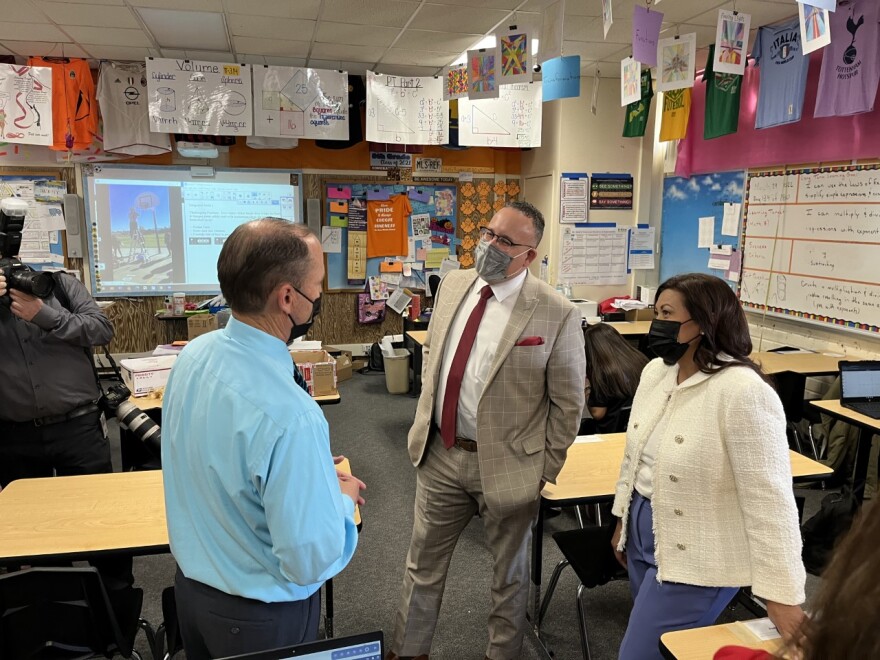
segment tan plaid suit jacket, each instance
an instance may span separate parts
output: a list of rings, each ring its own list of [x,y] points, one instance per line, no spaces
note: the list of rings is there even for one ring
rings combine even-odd
[[[514,510],[538,497],[540,481],[554,482],[565,460],[567,449],[576,437],[584,405],[585,355],[580,313],[573,304],[552,290],[547,284],[528,274],[498,346],[477,411],[477,444],[482,487],[487,507],[500,511]],[[478,276],[474,269],[449,272],[439,289],[424,345],[423,386],[414,422],[408,436],[408,449],[413,463],[417,468],[423,460],[434,416],[435,398],[446,341],[457,342],[459,338],[447,334],[460,305]],[[544,344],[535,346],[515,346],[523,337],[542,337]]]

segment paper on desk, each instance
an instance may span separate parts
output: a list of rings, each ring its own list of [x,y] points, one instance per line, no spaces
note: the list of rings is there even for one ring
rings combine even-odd
[[[780,638],[780,635],[775,625],[767,617],[759,619],[738,622],[760,641],[766,641]]]
[[[714,243],[714,229],[715,217],[699,217],[698,248],[710,248]]]
[[[595,443],[602,442],[605,440],[599,435],[585,435],[581,436],[577,436],[573,444],[578,444]]]
[[[739,223],[741,204],[725,202],[724,209],[721,234],[728,236],[737,236],[739,232]]]

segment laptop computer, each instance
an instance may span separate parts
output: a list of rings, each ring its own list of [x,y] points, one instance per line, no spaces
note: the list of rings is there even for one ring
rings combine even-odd
[[[328,639],[270,650],[243,654],[224,658],[218,660],[384,660],[384,642],[382,630],[350,636]]]
[[[841,382],[841,405],[855,411],[876,419],[880,419],[880,361],[842,361],[839,363]]]

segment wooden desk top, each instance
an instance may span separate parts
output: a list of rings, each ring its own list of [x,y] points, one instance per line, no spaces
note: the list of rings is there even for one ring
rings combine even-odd
[[[819,409],[820,411],[854,423],[864,427],[873,428],[880,432],[880,420],[876,419],[842,406],[839,399],[837,400],[811,400],[810,404]]]
[[[551,501],[558,501],[609,498],[613,496],[623,458],[625,442],[625,432],[595,436],[601,440],[594,442],[575,443],[569,448],[565,464],[557,478],[557,484],[547,484],[542,492],[542,498]],[[793,477],[797,479],[822,476],[832,474],[833,470],[796,452],[790,451],[791,464]]]
[[[847,358],[840,356],[832,356],[819,353],[793,353],[753,352],[750,357],[758,363],[767,374],[772,374],[789,371],[805,375],[835,374],[839,371],[838,362]]]
[[[142,410],[161,409],[163,402],[163,397],[153,397],[148,395],[143,397],[131,397],[129,401]],[[339,403],[342,399],[339,393],[332,395],[325,395],[312,397],[314,401],[320,405],[330,405]]]
[[[419,331],[413,330],[415,331],[408,331],[407,335],[417,343],[420,345],[423,345],[426,339],[427,335],[427,330],[423,330]]]
[[[782,643],[781,639],[761,641],[740,622],[731,623],[665,633],[661,637],[661,644],[667,653],[667,657],[671,657],[677,660],[711,660],[718,649],[730,645],[743,646],[755,649],[762,649],[772,654],[781,649]]]
[[[607,325],[615,329],[622,335],[626,336],[647,335],[652,321],[622,321],[620,322],[606,322]]]

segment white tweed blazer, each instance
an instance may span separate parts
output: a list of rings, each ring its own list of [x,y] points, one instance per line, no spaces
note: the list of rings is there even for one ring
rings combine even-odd
[[[750,586],[757,596],[785,604],[801,604],[804,600],[805,572],[801,556],[802,544],[792,486],[792,478],[783,407],[776,393],[751,368],[732,366],[712,375],[700,373],[677,386],[678,366],[668,367],[659,358],[646,365],[633,403],[624,456],[612,511],[624,521],[619,550],[625,549],[628,514],[641,453],[656,424],[665,417],[668,423],[658,446],[654,466],[652,503],[658,580],[702,586]]]

